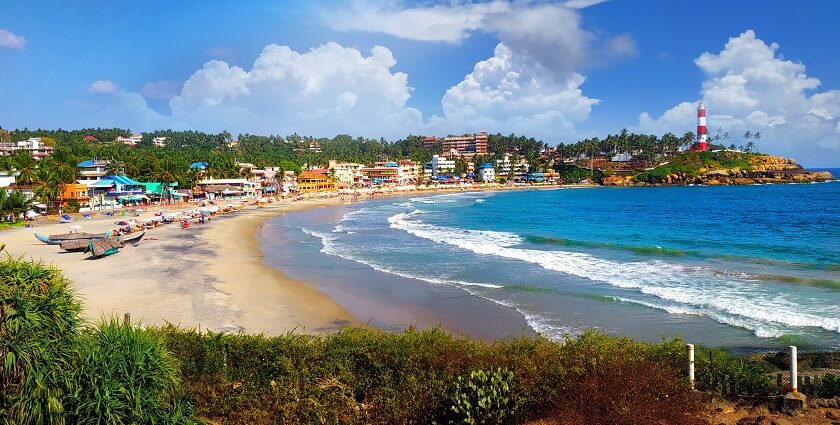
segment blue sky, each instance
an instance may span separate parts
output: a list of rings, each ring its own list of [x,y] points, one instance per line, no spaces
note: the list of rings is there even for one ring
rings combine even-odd
[[[793,157],[811,166],[840,166],[840,55],[836,55],[840,31],[832,20],[840,15],[840,2],[808,1],[807,7],[791,2],[740,1],[736,2],[611,1],[373,2],[292,2],[169,1],[5,2],[0,20],[0,126],[5,128],[119,126],[141,131],[162,128],[282,134],[294,132],[331,137],[338,133],[393,138],[409,134],[463,133],[481,130],[524,133],[554,143],[629,129],[658,133],[693,131],[696,102],[703,99],[709,107],[710,128],[723,127],[738,145],[745,130],[762,131],[760,150]]]

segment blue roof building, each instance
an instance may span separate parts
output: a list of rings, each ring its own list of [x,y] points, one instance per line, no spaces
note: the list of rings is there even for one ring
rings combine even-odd
[[[194,162],[188,166],[192,169],[199,169],[203,170],[208,168],[209,164],[208,162]]]

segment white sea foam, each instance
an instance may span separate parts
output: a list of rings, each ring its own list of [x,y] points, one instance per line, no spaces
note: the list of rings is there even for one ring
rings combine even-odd
[[[366,265],[377,271],[391,274],[409,279],[420,280],[434,284],[467,287],[472,286],[493,289],[503,288],[503,285],[486,283],[444,279],[426,276],[422,276],[397,270],[367,259],[360,258],[354,255],[348,249],[343,249],[338,242],[338,235],[324,233],[301,227],[300,229],[305,233],[321,240],[322,246],[321,253],[335,256]],[[353,232],[347,232],[349,235]]]
[[[520,248],[521,240],[515,233],[491,231],[458,229],[424,223],[413,212],[393,215],[388,220],[391,227],[437,243],[447,244],[483,255],[497,256],[536,264],[546,269],[580,277],[622,288],[635,290],[641,293],[684,306],[699,308],[698,313],[723,323],[752,329],[760,336],[774,336],[778,334],[773,326],[816,327],[840,333],[840,318],[819,316],[820,309],[805,309],[786,298],[785,294],[767,292],[766,287],[736,280],[716,278],[711,271],[702,267],[680,265],[659,261],[619,262],[601,259],[585,253],[557,251],[548,251]]]

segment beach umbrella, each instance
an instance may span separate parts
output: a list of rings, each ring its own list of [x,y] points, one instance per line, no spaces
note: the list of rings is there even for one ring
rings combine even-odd
[[[122,226],[130,225],[130,223],[125,221],[119,221],[114,223],[117,225]]]

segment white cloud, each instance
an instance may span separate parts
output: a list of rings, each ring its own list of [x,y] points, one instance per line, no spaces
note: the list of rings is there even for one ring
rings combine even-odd
[[[8,48],[16,50],[23,50],[26,44],[26,39],[22,36],[13,33],[9,31],[4,29],[0,29],[0,48]]]
[[[443,100],[444,117],[431,117],[428,129],[443,133],[458,133],[481,129],[523,133],[544,138],[548,141],[556,141],[558,131],[568,137],[576,124],[585,121],[599,100],[585,97],[580,88],[586,78],[579,73],[571,73],[563,80],[558,81],[546,70],[514,52],[502,42],[496,48],[493,57],[477,64],[472,72],[465,77],[463,81],[447,90]]]
[[[147,83],[141,88],[141,92],[145,98],[169,99],[175,96],[179,93],[181,86],[181,82],[165,80],[163,81],[151,82]]]
[[[776,53],[780,46],[775,43],[768,44],[757,38],[751,29],[735,37],[731,38],[719,53],[704,53],[695,60],[695,64],[707,75],[700,93],[708,108],[710,130],[722,127],[733,139],[728,143],[743,144],[742,134],[747,130],[761,132],[763,136],[759,143],[759,150],[797,158],[802,162],[814,164],[837,164],[840,160],[840,138],[837,133],[840,123],[840,91],[835,90],[813,93],[820,85],[820,80],[807,75],[804,64],[783,59]],[[683,102],[654,119],[646,112],[639,117],[639,130],[659,132],[671,131],[677,133],[694,130],[696,103]]]
[[[105,94],[115,93],[119,88],[113,81],[109,80],[96,80],[89,86],[88,91],[92,93]]]
[[[299,133],[330,136],[343,132],[359,135],[397,137],[418,129],[422,121],[420,112],[405,106],[411,91],[406,74],[389,70],[397,63],[392,54],[386,47],[375,46],[367,57],[358,50],[331,42],[301,54],[285,46],[267,45],[249,70],[215,60],[208,62],[185,82],[179,95],[170,100],[172,126],[176,128],[198,128],[216,131],[224,129],[269,134]]]

